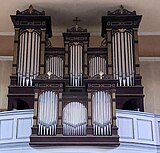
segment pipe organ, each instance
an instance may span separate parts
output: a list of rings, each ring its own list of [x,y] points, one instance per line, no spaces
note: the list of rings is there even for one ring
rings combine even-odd
[[[45,15],[45,11],[39,12],[31,6],[22,12],[17,11],[16,15],[12,15],[11,18],[15,28],[14,53],[11,81],[8,93],[8,110],[17,109],[23,109],[23,107],[19,108],[18,101],[25,104],[30,108],[34,108],[32,134],[30,138],[30,145],[82,145],[119,146],[119,137],[117,133],[116,118],[116,108],[123,109],[132,103],[135,111],[137,109],[143,112],[143,88],[141,84],[141,77],[139,73],[138,48],[138,40],[137,33],[139,24],[141,19],[141,15],[136,15],[136,11],[130,12],[122,7],[113,12],[108,12],[107,16],[102,16],[102,28],[103,46],[97,47],[90,47],[89,44],[90,33],[78,25],[78,18],[74,19],[75,25],[63,33],[64,43],[64,47],[55,47],[50,44],[48,39],[52,36],[51,25],[51,17]]]

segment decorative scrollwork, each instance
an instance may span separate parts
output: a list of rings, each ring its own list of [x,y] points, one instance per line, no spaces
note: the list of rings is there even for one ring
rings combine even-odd
[[[125,10],[122,4],[120,7],[120,8],[112,12],[110,11],[108,11],[108,15],[136,15],[136,11],[130,11],[126,9]]]
[[[47,38],[45,43],[46,47],[52,47],[51,41]]]
[[[67,32],[87,32],[87,29],[83,29],[83,28],[78,26],[77,24],[76,26],[69,28],[67,28]]]
[[[112,31],[112,36],[119,32],[124,33],[126,32],[131,34],[132,36],[133,34],[133,29],[116,29]]]
[[[30,5],[28,9],[25,10],[20,12],[19,10],[16,11],[16,15],[45,15],[45,11],[40,12],[35,9],[34,9],[32,5]]]
[[[113,78],[113,76],[105,74],[96,74],[98,75],[94,75],[94,76],[90,78],[93,79],[105,79],[112,80]]]
[[[107,47],[107,45],[106,36],[102,41],[100,47]]]
[[[55,80],[62,79],[62,77],[59,77],[52,74],[51,75],[45,74],[41,74],[43,75],[38,75],[36,78],[36,80]]]

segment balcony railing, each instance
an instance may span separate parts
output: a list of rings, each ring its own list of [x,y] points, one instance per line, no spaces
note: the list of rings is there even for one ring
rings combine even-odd
[[[143,112],[133,111],[117,110],[117,117],[118,133],[120,137],[120,143],[140,144],[153,145],[155,146],[160,145],[160,115],[157,115],[150,113]],[[33,110],[14,110],[16,111],[12,111],[0,112],[0,145],[6,144],[19,143],[29,142],[29,137],[31,134],[32,120],[33,114]]]

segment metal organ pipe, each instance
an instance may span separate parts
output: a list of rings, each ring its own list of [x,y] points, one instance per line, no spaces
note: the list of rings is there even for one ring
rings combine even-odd
[[[38,33],[31,29],[31,30],[26,31],[21,34],[20,37],[19,55],[18,62],[18,72],[17,70],[18,76],[18,85],[21,86],[32,86],[32,79],[36,77],[39,73],[39,63],[40,45],[40,36]]]
[[[53,91],[46,91],[42,93],[39,97],[39,103],[38,116],[39,130],[38,134],[41,135],[56,135],[56,131],[57,119],[58,98],[57,94]]]
[[[106,60],[102,57],[92,57],[91,59],[90,57],[89,64],[89,76],[92,77],[93,77],[101,72],[104,72],[102,73],[106,74]]]
[[[18,84],[21,84],[22,80],[22,72],[23,68],[22,70],[23,62],[23,54],[22,49],[24,42],[24,35],[25,34],[21,35],[20,40],[19,52],[19,56],[18,63],[19,61],[18,66],[18,73],[17,71],[18,75]]]
[[[115,33],[112,37],[112,41],[113,59],[113,75],[115,79],[119,80],[118,86],[133,86],[134,84],[134,73],[133,50],[133,36],[128,32],[124,30],[126,29],[120,29],[119,31]]]
[[[70,85],[73,86],[81,86],[82,84],[82,45],[78,44],[80,43],[75,43],[71,46],[70,47]]]
[[[55,57],[51,56],[47,58],[46,63],[46,72],[50,71],[52,74],[58,77],[63,77],[63,59],[60,57]]]
[[[94,135],[111,135],[111,126],[112,122],[111,107],[111,97],[109,93],[105,91],[98,91],[94,93],[92,97],[92,108],[93,112],[92,116],[93,122],[93,127]]]
[[[68,104],[64,107],[63,112],[63,135],[86,135],[86,131],[87,117],[87,110],[84,105],[78,102],[72,102]]]

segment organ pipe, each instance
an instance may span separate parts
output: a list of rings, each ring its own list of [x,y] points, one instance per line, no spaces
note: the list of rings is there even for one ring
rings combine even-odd
[[[23,32],[20,36],[19,54],[18,63],[18,72],[17,70],[18,78],[18,85],[21,86],[32,86],[32,79],[35,79],[36,77],[39,73],[39,63],[40,45],[40,35],[36,32],[35,31],[30,29],[30,30]]]
[[[112,41],[113,59],[113,73],[114,79],[117,79],[118,81],[118,85],[121,86],[133,86],[134,84],[134,71],[133,50],[133,37],[130,33],[125,31],[125,29],[121,29],[112,36]]]
[[[64,107],[63,112],[63,135],[86,135],[86,131],[87,115],[87,110],[84,105],[78,102],[72,102],[68,104]]]
[[[81,86],[82,84],[82,45],[78,44],[80,43],[75,43],[71,46],[70,47],[70,85],[73,86]]]
[[[101,57],[92,57],[91,59],[90,57],[89,64],[89,75],[90,77],[94,77],[96,75],[101,73],[99,72],[104,72],[102,73],[106,74],[106,62],[105,58]]]
[[[92,108],[93,112],[92,117],[93,131],[94,135],[111,135],[111,126],[112,122],[111,103],[111,97],[109,93],[105,91],[98,91],[94,93],[92,97]]]
[[[39,127],[38,130],[39,130],[38,134],[41,135],[56,135],[57,118],[58,98],[57,94],[55,92],[51,91],[46,91],[42,93],[39,97],[39,101],[38,118]]]
[[[51,56],[47,58],[46,63],[46,72],[50,72],[49,71],[54,75],[58,77],[63,77],[63,59],[59,57],[55,57]]]

